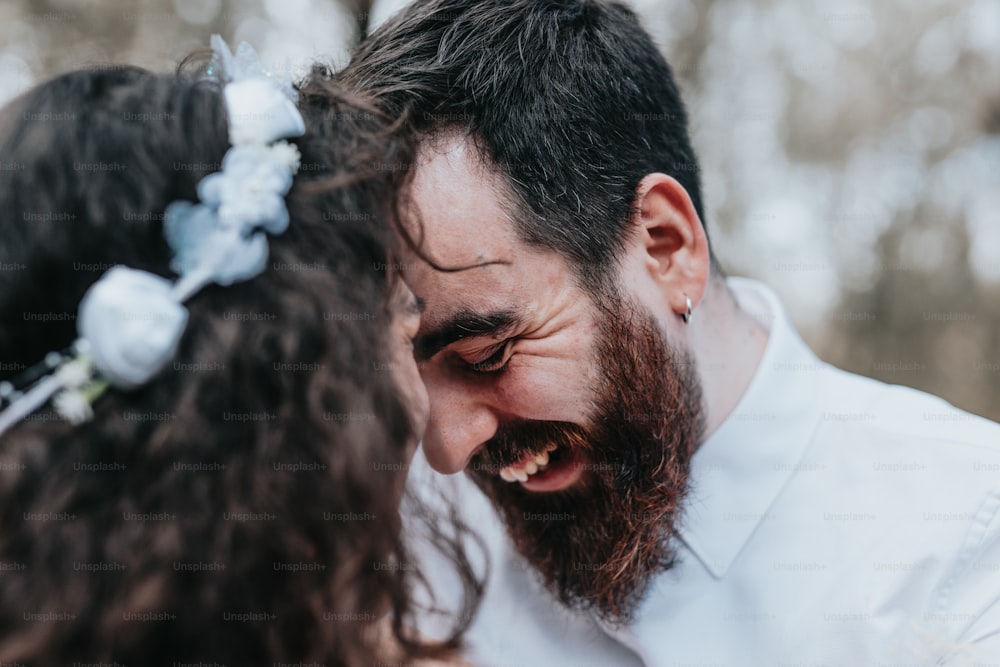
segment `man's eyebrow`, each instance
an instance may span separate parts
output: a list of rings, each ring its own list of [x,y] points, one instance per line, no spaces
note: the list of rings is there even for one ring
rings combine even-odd
[[[417,336],[415,343],[415,356],[418,361],[425,361],[436,355],[439,351],[460,340],[467,338],[485,336],[500,337],[513,330],[521,321],[513,310],[494,311],[489,313],[480,313],[470,310],[460,310],[443,323],[424,333]]]

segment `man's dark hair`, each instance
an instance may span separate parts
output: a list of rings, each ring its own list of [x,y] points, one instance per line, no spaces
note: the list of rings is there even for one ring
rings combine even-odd
[[[624,246],[638,183],[648,173],[661,172],[672,176],[685,188],[700,218],[704,220],[697,160],[689,141],[685,108],[667,63],[632,11],[622,3],[592,0],[417,0],[372,34],[344,74],[353,85],[376,97],[391,117],[405,118],[418,133],[431,136],[453,130],[468,132],[487,165],[505,175],[519,201],[511,211],[524,241],[555,250],[568,257],[585,287],[600,292]]]

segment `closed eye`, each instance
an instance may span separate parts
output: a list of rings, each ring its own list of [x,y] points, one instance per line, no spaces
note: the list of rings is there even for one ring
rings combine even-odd
[[[478,361],[472,362],[463,359],[463,363],[472,371],[479,374],[499,374],[506,370],[510,360],[507,356],[510,346],[510,341],[504,341],[495,352],[486,358]]]

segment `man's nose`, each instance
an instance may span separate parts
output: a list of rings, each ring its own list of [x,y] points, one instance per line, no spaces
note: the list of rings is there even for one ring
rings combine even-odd
[[[453,474],[464,470],[481,445],[495,436],[498,425],[497,415],[480,396],[464,387],[448,386],[429,380],[427,386],[430,399],[430,419],[423,441],[425,456],[433,469],[443,474]]]

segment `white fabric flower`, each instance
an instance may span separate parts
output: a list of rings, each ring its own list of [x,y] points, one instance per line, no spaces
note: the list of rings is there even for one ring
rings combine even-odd
[[[246,233],[258,226],[271,234],[282,234],[288,225],[288,214],[283,197],[291,187],[293,174],[286,165],[274,159],[274,153],[266,146],[248,145],[231,148],[223,159],[222,171],[207,176],[198,185],[199,198],[207,205],[217,207],[219,220],[225,226],[234,226]]]
[[[55,373],[56,377],[60,380],[61,385],[67,388],[79,388],[85,385],[91,380],[92,372],[92,365],[89,358],[76,358],[63,364]]]
[[[118,266],[109,270],[88,290],[80,304],[77,323],[80,337],[88,341],[91,361],[101,375],[117,388],[130,389],[142,385],[159,372],[173,357],[187,323],[188,312],[173,295],[171,282],[148,272]]]
[[[273,144],[269,147],[273,162],[283,165],[293,173],[297,173],[301,163],[301,155],[299,149],[294,145],[286,141],[280,141]]]
[[[264,77],[256,77],[235,81],[225,86],[224,95],[228,114],[231,143],[235,146],[247,144],[266,144],[282,138],[303,136],[305,129],[304,122],[295,105],[272,81]]]
[[[264,232],[246,234],[238,227],[223,225],[214,211],[203,205],[194,205],[187,202],[175,202],[168,207],[164,221],[165,236],[174,253],[171,268],[182,275],[205,274],[214,282],[221,285],[228,285],[255,277],[265,269],[268,255],[268,246]]]
[[[84,394],[77,389],[69,389],[59,392],[53,399],[53,406],[58,414],[64,419],[75,425],[88,421],[93,418],[93,410],[90,402]]]

